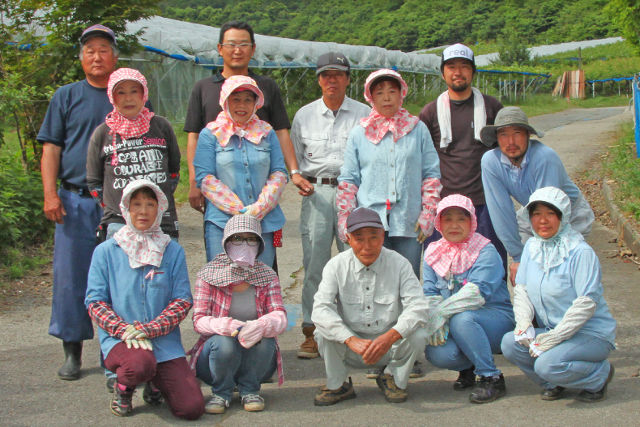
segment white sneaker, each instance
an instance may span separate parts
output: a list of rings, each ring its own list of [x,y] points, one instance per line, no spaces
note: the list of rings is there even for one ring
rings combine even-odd
[[[229,401],[213,393],[212,396],[206,404],[205,407],[205,412],[212,414],[220,414],[224,413],[229,406]]]
[[[249,394],[242,396],[242,403],[244,407],[245,411],[254,412],[260,411],[264,410],[265,405],[264,403],[264,399],[260,396],[256,394]]]

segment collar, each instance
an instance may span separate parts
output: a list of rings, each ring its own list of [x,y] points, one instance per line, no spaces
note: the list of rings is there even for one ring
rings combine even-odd
[[[381,263],[382,263],[381,259],[385,256],[384,253],[387,249],[383,247],[377,259],[369,266],[364,265],[357,257],[351,249],[351,254],[354,261],[355,268],[355,272],[358,273],[365,269],[369,268],[376,273],[379,273]]]
[[[221,71],[217,71],[215,75],[212,76],[213,82],[216,83],[223,83],[226,79],[221,73]],[[255,80],[256,75],[250,70],[249,69],[248,76],[254,79]]]
[[[330,113],[333,117],[333,110],[329,109],[324,102],[323,98],[319,98],[319,112],[324,115],[325,114]],[[351,99],[347,96],[346,95],[341,105],[337,111],[349,111],[350,109],[348,104],[350,100]]]
[[[527,164],[528,164],[528,160],[530,153],[531,144],[531,140],[530,140],[526,151],[523,159],[520,165],[519,166],[515,166],[505,154],[500,151],[500,162],[504,165],[508,167],[510,169],[520,169],[520,170],[524,169]],[[500,147],[495,149],[500,150]]]

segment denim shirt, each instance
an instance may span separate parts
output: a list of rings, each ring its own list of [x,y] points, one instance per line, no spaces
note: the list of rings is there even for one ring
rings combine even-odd
[[[287,175],[283,156],[277,136],[273,130],[256,145],[247,140],[236,135],[232,136],[226,146],[222,147],[209,129],[205,128],[200,132],[194,160],[197,187],[200,187],[203,179],[209,174],[213,175],[229,187],[246,206],[256,202],[271,173],[280,171]],[[261,223],[263,233],[273,232],[282,228],[285,222],[284,214],[278,205],[264,217]],[[230,216],[216,207],[207,199],[206,211],[203,218],[208,221],[223,229]]]
[[[364,127],[358,125],[350,132],[344,157],[344,162],[338,180],[348,182],[358,187],[357,204],[371,209],[377,212],[390,236],[416,237],[415,225],[422,209],[421,196],[422,180],[429,178],[440,178],[439,159],[427,127],[423,122],[418,122],[411,132],[394,142],[390,131],[377,145],[366,139]],[[390,211],[387,211],[386,200],[390,202]]]
[[[458,292],[465,282],[471,282],[477,285],[482,296],[485,300],[484,308],[491,308],[503,311],[513,320],[513,310],[508,289],[504,277],[504,269],[501,258],[493,244],[489,243],[482,249],[473,265],[467,270],[460,274],[452,274],[450,278],[441,277],[425,262],[423,266],[423,291],[426,296],[435,296],[439,295],[446,299]],[[448,289],[451,282],[453,289]]]
[[[616,325],[603,296],[603,288],[601,280],[601,267],[597,256],[593,250],[586,242],[583,241],[571,250],[563,263],[550,269],[546,274],[540,265],[531,259],[528,252],[529,244],[525,244],[519,268],[516,277],[516,283],[525,285],[530,300],[534,308],[539,326],[550,329],[556,326],[577,297],[586,296],[593,300],[596,304],[596,310],[592,317],[583,325],[579,332],[592,335],[607,341],[614,345]]]
[[[149,265],[134,269],[130,267],[127,254],[122,250],[114,239],[109,239],[98,246],[94,251],[88,277],[88,283],[85,301],[87,307],[94,302],[103,301],[110,305],[116,313],[127,323],[131,323],[135,320],[146,323],[156,318],[172,300],[180,298],[192,302],[192,297],[184,251],[178,243],[172,240],[166,248],[159,268]],[[177,327],[168,334],[152,339],[153,353],[158,363],[185,356],[181,341],[180,329]],[[113,347],[121,341],[99,328],[100,347],[105,358]],[[153,275],[149,274],[152,270],[156,270]]]
[[[511,197],[523,206],[527,205],[530,195],[537,189],[549,186],[560,188],[570,198],[572,206],[572,218],[579,217],[589,217],[593,222],[593,214],[586,212],[577,212],[578,209],[590,209],[588,203],[576,203],[584,198],[581,192],[568,175],[560,159],[554,150],[535,140],[530,140],[527,151],[520,167],[514,166],[502,153],[498,147],[484,154],[481,161],[482,175],[485,197],[492,223],[497,235],[515,261],[519,263],[523,246],[519,232],[514,206]],[[572,221],[575,230],[581,230],[576,224]]]

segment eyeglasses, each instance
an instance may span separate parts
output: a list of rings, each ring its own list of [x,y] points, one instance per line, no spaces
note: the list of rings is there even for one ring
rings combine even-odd
[[[259,237],[254,236],[248,237],[242,237],[238,235],[233,235],[230,239],[231,244],[238,246],[242,244],[244,242],[246,242],[248,246],[256,246],[258,245],[260,241]]]
[[[244,42],[242,43],[222,43],[221,46],[225,48],[230,50],[234,50],[237,48],[239,48],[243,50],[252,47],[253,45],[252,43]]]

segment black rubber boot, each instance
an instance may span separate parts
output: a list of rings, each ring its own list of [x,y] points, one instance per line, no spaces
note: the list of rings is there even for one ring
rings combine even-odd
[[[63,346],[65,357],[64,363],[57,373],[59,377],[64,380],[76,380],[80,378],[81,357],[82,351],[82,341],[78,342],[63,342]]]

